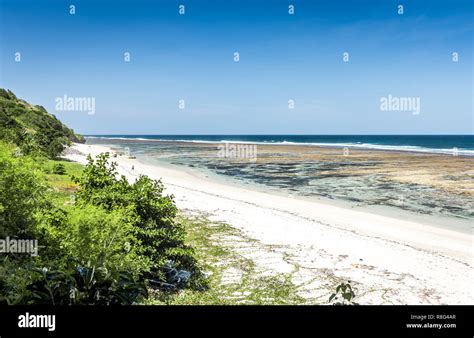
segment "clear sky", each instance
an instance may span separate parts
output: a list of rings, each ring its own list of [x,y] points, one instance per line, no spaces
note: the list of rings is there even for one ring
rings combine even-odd
[[[56,0],[44,1],[0,0],[0,86],[35,104],[40,104],[77,131],[86,134],[472,134],[474,129],[473,114],[473,0],[468,0],[372,0],[244,0],[88,1],[78,0],[62,1]],[[82,111],[55,111],[55,99],[66,94],[71,97],[94,97],[96,106],[95,115]],[[380,99],[387,96],[420,98],[420,114],[415,115],[408,111],[380,111]],[[186,5],[186,15],[178,15],[179,4]],[[76,5],[76,15],[69,15],[69,4]],[[288,15],[289,4],[295,5],[295,15]],[[185,110],[178,109],[179,99],[185,99]],[[458,52],[459,62],[452,62],[452,52]],[[124,52],[132,54],[130,62],[124,62]],[[404,15],[398,15],[398,4],[404,5]],[[288,100],[295,100],[295,109],[288,109]],[[349,52],[349,62],[343,62],[343,52]],[[21,52],[21,62],[14,61],[16,52]],[[240,53],[240,62],[234,62],[234,52]]]

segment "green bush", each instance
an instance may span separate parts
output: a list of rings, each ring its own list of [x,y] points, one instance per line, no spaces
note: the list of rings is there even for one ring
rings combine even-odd
[[[355,294],[350,283],[350,281],[346,282],[348,283],[341,282],[336,288],[336,289],[335,293],[331,294],[331,295],[328,302],[333,304],[334,305],[358,305],[355,301],[354,303]]]
[[[46,182],[44,176],[33,159],[25,156],[15,156],[15,147],[4,144],[0,142],[0,238],[4,238],[7,236],[27,237],[33,235],[35,224],[34,214],[41,208],[45,207]]]
[[[80,266],[78,266],[72,271],[67,272],[44,269],[35,269],[34,271],[38,277],[35,281],[27,286],[28,291],[20,302],[27,304],[68,305],[130,305],[148,297],[147,289],[144,283],[137,280],[130,274],[126,272],[122,272],[118,274],[114,274],[103,268],[98,269]]]
[[[91,205],[84,205],[72,207],[63,210],[54,209],[44,214],[38,227],[45,242],[53,244],[55,248],[59,248],[62,259],[58,267],[68,268],[70,264],[98,268],[104,268],[112,273],[122,271],[126,271],[136,276],[150,268],[150,261],[146,256],[140,255],[141,246],[135,235],[132,218],[128,214],[126,209],[107,212],[102,208]],[[51,254],[57,254],[56,250]]]
[[[8,237],[12,238],[35,239],[37,232],[37,213],[48,208],[47,198],[47,185],[44,175],[38,166],[40,162],[28,156],[18,156],[17,147],[0,142],[0,238],[4,239]],[[19,302],[24,294],[26,286],[31,280],[27,269],[34,267],[38,257],[34,258],[27,254],[4,253],[0,255],[0,303],[14,303]]]
[[[141,254],[151,259],[152,264],[149,271],[152,277],[167,282],[167,272],[170,266],[175,269],[183,269],[189,271],[194,276],[190,280],[191,286],[196,287],[205,286],[192,249],[184,244],[185,231],[182,225],[176,222],[177,209],[172,196],[167,196],[163,194],[164,187],[160,181],[153,180],[145,176],[141,176],[131,185],[124,176],[117,178],[116,163],[109,163],[109,154],[99,154],[95,161],[90,157],[81,177],[75,179],[82,189],[76,195],[76,202],[79,206],[90,204],[101,206],[109,211],[114,211],[127,209],[131,216],[137,239],[141,242]]]
[[[66,170],[64,165],[60,163],[56,163],[53,167],[53,174],[61,175],[65,175],[66,174]]]

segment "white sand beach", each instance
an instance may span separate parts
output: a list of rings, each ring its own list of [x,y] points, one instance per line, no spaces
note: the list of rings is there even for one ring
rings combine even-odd
[[[238,187],[188,172],[143,163],[138,160],[119,155],[113,159],[118,165],[118,171],[132,181],[141,173],[155,179],[162,179],[168,193],[174,195],[178,207],[185,212],[199,212],[213,220],[227,223],[255,241],[254,248],[234,247],[242,256],[251,256],[258,264],[262,272],[266,274],[293,272],[293,283],[299,286],[301,295],[317,303],[324,303],[339,282],[350,280],[356,291],[356,301],[361,304],[474,304],[474,295],[471,285],[473,278],[473,234],[459,232],[416,221],[401,220],[391,216],[295,198],[254,190],[249,187]],[[109,148],[97,145],[73,144],[74,151],[64,157],[85,164],[87,154],[95,155],[102,152],[115,152]]]

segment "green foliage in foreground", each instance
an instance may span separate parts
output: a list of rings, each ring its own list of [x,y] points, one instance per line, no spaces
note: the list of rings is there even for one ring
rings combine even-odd
[[[185,229],[175,220],[176,210],[172,197],[164,196],[162,183],[143,177],[131,185],[123,178],[117,179],[114,164],[108,163],[108,155],[100,155],[96,162],[92,159],[73,183],[66,175],[58,174],[56,163],[40,158],[16,154],[16,147],[0,142],[0,237],[38,239],[39,255],[35,257],[18,253],[0,253],[0,303],[17,304],[130,304],[140,302],[148,296],[147,288],[155,288],[155,293],[174,292],[183,288],[203,289],[206,285],[197,265],[193,250],[184,244]],[[63,162],[65,174],[78,173],[76,166]]]
[[[34,230],[34,213],[45,205],[46,182],[44,176],[38,167],[35,160],[31,158],[22,156],[16,156],[15,146],[10,146],[0,143],[0,238],[4,238],[9,235],[14,234],[20,238],[31,236]]]
[[[66,305],[80,304],[99,305],[131,305],[137,301],[148,297],[148,293],[147,289],[143,283],[138,283],[130,274],[123,272],[117,275],[112,274],[104,268],[92,269],[79,266],[71,273],[65,273],[61,271],[49,271],[48,269],[34,270],[40,277],[26,288],[31,292],[34,303],[39,304]]]
[[[92,205],[85,205],[81,207],[74,206],[66,208],[54,208],[43,214],[38,223],[38,229],[42,236],[44,242],[60,249],[56,252],[67,259],[58,259],[59,267],[64,268],[68,267],[69,260],[73,260],[74,264],[94,268],[103,268],[109,271],[125,271],[135,276],[139,275],[143,271],[148,271],[150,264],[150,259],[141,253],[140,243],[134,235],[135,231],[130,217],[125,210],[120,210],[110,213],[99,207]]]
[[[90,204],[96,205],[110,212],[126,212],[134,229],[134,236],[140,243],[141,254],[151,260],[151,264],[148,270],[151,280],[158,285],[169,282],[166,276],[172,274],[168,278],[173,278],[173,269],[186,270],[197,276],[200,274],[194,254],[192,249],[184,244],[185,233],[184,229],[176,220],[177,209],[172,196],[163,195],[164,187],[160,181],[156,181],[142,175],[131,185],[124,176],[117,180],[116,164],[108,162],[109,154],[100,154],[95,161],[89,157],[88,162],[81,177],[74,180],[82,187],[76,195],[76,204],[80,207]],[[194,287],[201,287],[198,277],[192,281]]]

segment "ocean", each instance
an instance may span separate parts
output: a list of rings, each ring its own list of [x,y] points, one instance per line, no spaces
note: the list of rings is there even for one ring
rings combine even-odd
[[[422,135],[397,136],[387,135],[370,136],[336,135],[128,135],[91,135],[86,137],[87,143],[106,145],[150,164],[177,166],[252,187],[307,198],[324,198],[344,201],[358,205],[381,206],[404,210],[425,215],[439,215],[474,220],[474,179],[473,175],[474,161],[474,135],[446,135],[442,136]],[[222,145],[245,146],[249,143],[256,145],[255,157],[246,158],[222,158]]]
[[[361,148],[387,150],[412,151],[420,152],[452,154],[455,150],[459,155],[474,156],[474,135],[89,135],[90,138],[125,139],[166,141],[201,142],[205,143],[214,142],[236,142],[262,144],[289,144]]]

